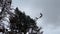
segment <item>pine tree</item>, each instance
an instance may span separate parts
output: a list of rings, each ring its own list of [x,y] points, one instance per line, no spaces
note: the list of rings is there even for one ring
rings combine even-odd
[[[31,17],[24,14],[26,13],[21,12],[17,7],[15,10],[15,17],[12,17],[12,19],[10,19],[10,23],[12,24],[11,27],[11,29],[16,31],[17,33],[16,29],[19,31],[24,33],[25,34],[30,30],[31,27],[33,32],[33,30],[37,32],[41,29],[38,29],[38,25],[37,27],[35,20],[31,18],[29,18]],[[33,33],[32,31],[31,34]]]
[[[4,34],[22,34],[23,32],[25,34],[28,32],[29,34],[37,34],[42,29],[40,28],[36,25],[36,20],[27,15],[25,13],[20,11],[18,8],[18,7],[14,10],[15,14],[10,11],[11,7],[12,0],[0,0],[0,7],[1,7],[1,12],[0,12],[0,26],[1,26],[0,32],[3,32]],[[8,25],[5,24],[5,22],[2,21],[6,21],[6,23],[9,23]],[[40,34],[42,34],[43,32],[40,32]],[[41,16],[39,18],[42,17],[42,13]],[[2,23],[3,25],[1,25]],[[9,29],[10,31],[8,31]],[[5,27],[8,27],[8,28]],[[10,28],[8,29],[8,28]],[[30,30],[32,30],[30,31]],[[9,16],[8,15],[9,15]],[[7,19],[8,18],[8,19]],[[38,19],[38,18],[37,18]]]

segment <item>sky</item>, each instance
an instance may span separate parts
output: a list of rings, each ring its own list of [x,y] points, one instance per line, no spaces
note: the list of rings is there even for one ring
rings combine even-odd
[[[44,29],[41,29],[45,32],[42,34],[60,34],[60,0],[13,0],[12,3],[12,7],[14,8],[18,7],[21,11],[26,13],[26,15],[28,15],[32,18],[39,17],[40,15],[41,12],[43,15],[44,16],[36,21],[38,26],[40,27],[40,26]]]

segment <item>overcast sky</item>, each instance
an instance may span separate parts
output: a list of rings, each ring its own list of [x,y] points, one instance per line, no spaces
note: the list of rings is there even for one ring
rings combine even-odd
[[[32,18],[39,17],[39,13],[42,13],[43,15],[44,16],[37,21],[38,26],[42,26],[44,31],[44,34],[60,34],[60,0],[13,0],[12,5],[12,7],[15,7],[13,8],[18,7],[21,11],[25,11],[26,15],[30,15],[31,17]]]

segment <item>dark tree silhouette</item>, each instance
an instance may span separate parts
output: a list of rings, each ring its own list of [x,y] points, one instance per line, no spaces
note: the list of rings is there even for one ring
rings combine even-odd
[[[7,21],[10,24],[10,28],[9,29],[11,30],[9,32],[7,28],[5,28],[5,26],[4,26],[5,24],[3,23],[4,25],[3,26],[1,25],[0,26],[2,26],[2,29],[0,29],[0,32],[3,32],[4,34],[22,34],[23,32],[25,34],[28,32],[29,34],[37,34],[42,29],[40,28],[36,25],[36,20],[25,14],[24,12],[22,12],[18,9],[18,7],[14,10],[15,14],[10,11],[11,7],[12,0],[0,0],[0,7],[3,7],[1,8],[1,12],[0,12],[0,25],[3,21]],[[36,19],[38,19],[41,18],[43,16],[42,13],[40,13],[41,16],[39,18]],[[7,17],[7,14],[9,15],[9,17]],[[8,18],[9,20],[6,20],[6,18]],[[40,34],[42,34],[43,32],[40,32]],[[36,31],[34,32],[34,31]],[[5,18],[6,17],[6,18]],[[9,25],[8,26],[9,26]],[[30,30],[31,30],[31,31]]]
[[[29,31],[30,28],[32,28],[32,30],[39,31],[40,29],[38,29],[38,26],[36,25],[36,23],[34,19],[30,18],[30,16],[25,15],[25,13],[21,12],[18,8],[15,9],[15,16],[14,17],[11,17],[10,22],[11,23],[11,28],[13,32],[13,30],[16,30],[17,33],[17,29],[19,32],[22,32],[25,34]],[[38,29],[38,30],[37,29]]]

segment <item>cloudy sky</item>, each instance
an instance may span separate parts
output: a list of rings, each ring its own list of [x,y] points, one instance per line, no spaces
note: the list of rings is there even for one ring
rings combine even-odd
[[[14,8],[18,7],[21,11],[25,11],[26,15],[30,15],[31,18],[39,17],[39,13],[42,13],[43,15],[43,17],[38,20],[37,19],[37,24],[40,28],[41,25],[43,28],[44,34],[60,34],[60,0],[13,0],[12,5],[13,9]]]

